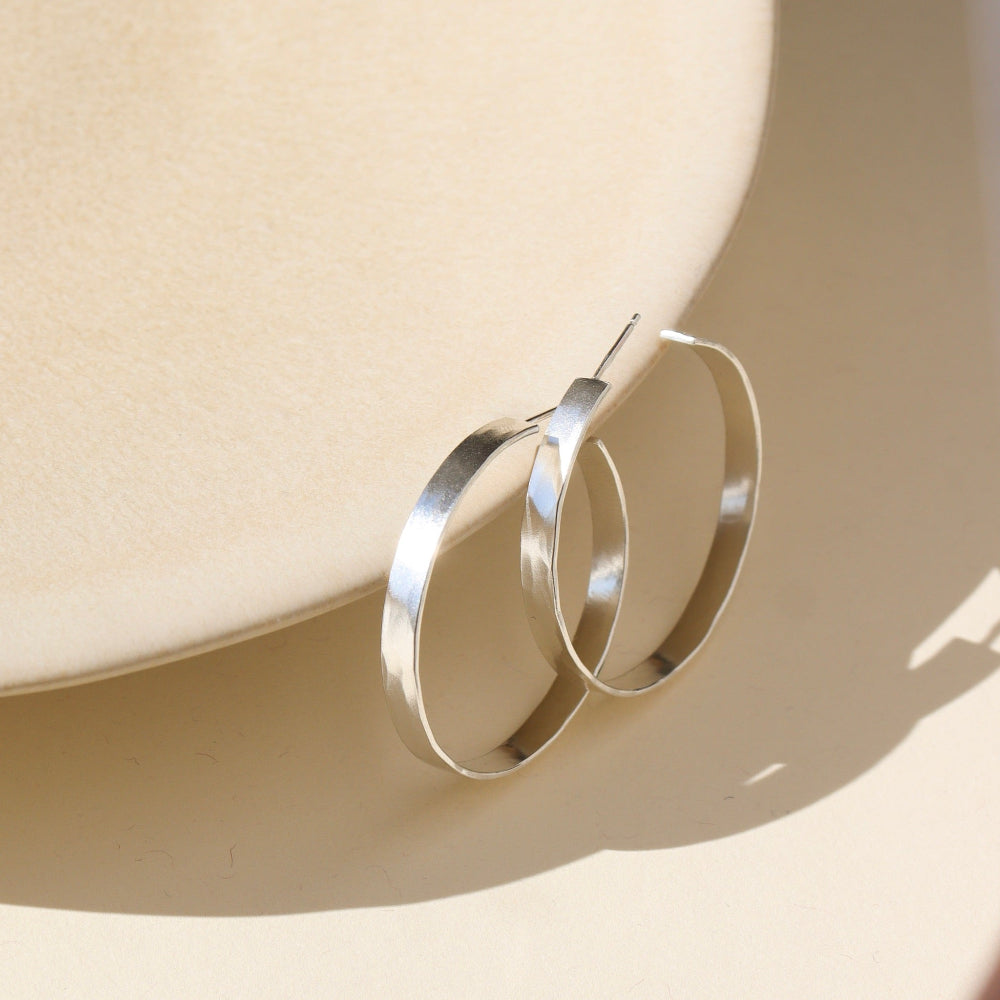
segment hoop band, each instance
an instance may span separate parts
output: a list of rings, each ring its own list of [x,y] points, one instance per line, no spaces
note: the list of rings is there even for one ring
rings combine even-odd
[[[617,696],[634,696],[654,688],[689,661],[707,639],[727,603],[741,569],[756,510],[761,464],[760,422],[750,381],[737,358],[723,346],[674,332],[662,331],[661,339],[696,355],[712,376],[722,408],[725,431],[724,479],[717,526],[701,575],[680,618],[654,653],[616,678],[606,681],[600,678],[620,612],[628,558],[628,524],[623,490],[616,467],[603,443],[589,435],[597,410],[610,386],[601,377],[640,318],[636,314],[619,337],[592,378],[575,379],[556,409],[526,421],[503,419],[488,423],[462,441],[432,476],[403,528],[390,572],[382,622],[383,681],[391,716],[401,739],[418,758],[472,778],[492,778],[516,770],[553,742],[593,688]],[[422,696],[419,663],[421,625],[427,591],[446,528],[466,492],[488,463],[513,444],[536,433],[545,417],[550,418],[532,465],[521,528],[521,578],[525,605],[534,639],[557,676],[543,699],[510,737],[483,755],[459,761],[442,748],[431,727]],[[563,508],[572,471],[579,464],[590,499],[592,534],[591,570],[584,607],[575,632],[570,636],[561,605],[558,575],[558,552]]]
[[[556,409],[532,467],[522,526],[522,584],[526,608],[537,643],[557,672],[575,675],[593,689],[617,696],[635,696],[657,686],[691,659],[706,640],[727,603],[741,568],[755,513],[761,465],[760,426],[756,403],[747,374],[735,356],[721,345],[665,330],[660,338],[695,353],[712,375],[722,408],[725,428],[725,468],[718,524],[702,573],[678,622],[652,655],[607,683],[598,677],[604,659],[588,661],[590,651],[569,634],[560,604],[557,563],[561,512],[570,474],[580,441],[585,438],[608,385],[599,379],[576,379]],[[595,522],[606,514],[597,509],[593,495],[590,504]]]
[[[575,636],[571,639],[561,606],[557,557],[563,509],[571,474],[578,461],[586,475],[588,445],[597,439],[586,440],[595,411],[611,386],[597,377],[575,379],[554,411],[538,449],[529,480],[521,532],[521,578],[526,611],[534,638],[542,654],[557,671],[575,675],[589,685],[599,672],[607,651],[607,641],[602,649],[600,639],[606,635],[609,642],[620,610],[625,566],[607,561],[607,554],[594,546],[587,604],[593,611],[589,622],[584,615]],[[610,488],[589,491],[592,516],[595,522],[605,519],[605,504],[615,503],[622,487],[616,482],[617,492]]]
[[[538,423],[503,418],[482,426],[458,445],[435,472],[418,500],[402,532],[390,572],[382,623],[382,657],[383,681],[391,716],[402,740],[417,757],[471,778],[492,778],[516,770],[546,747],[560,732],[586,697],[588,688],[578,673],[559,668],[545,697],[513,735],[486,754],[459,762],[442,748],[429,723],[421,691],[419,664],[420,632],[427,591],[444,532],[461,499],[486,465],[506,448],[538,431]],[[582,619],[573,640],[592,657],[596,669],[601,669],[613,632],[618,610],[609,618],[604,592],[609,587],[621,594],[627,556],[627,527],[621,482],[610,456],[600,441],[592,440],[579,450],[591,504],[594,542],[591,579]]]

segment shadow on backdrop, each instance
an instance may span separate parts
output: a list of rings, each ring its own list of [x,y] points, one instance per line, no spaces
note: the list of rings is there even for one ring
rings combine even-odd
[[[765,428],[765,472],[759,524],[741,586],[717,635],[691,669],[660,694],[627,703],[591,701],[559,744],[520,777],[481,785],[454,780],[410,759],[396,739],[381,699],[378,645],[381,594],[278,633],[156,670],[78,688],[0,700],[0,902],[107,911],[189,914],[279,913],[419,901],[510,882],[603,850],[662,849],[739,833],[807,806],[855,779],[892,750],[921,718],[972,688],[1000,665],[1000,593],[994,602],[1000,549],[996,354],[990,326],[961,7],[944,1],[880,0],[868,4],[794,3],[783,14],[773,117],[757,184],[737,236],[685,327],[734,347],[755,379]],[[604,435],[622,468],[635,525],[635,556],[622,659],[653,643],[707,541],[719,460],[718,425],[704,379],[667,357],[609,422]],[[429,688],[457,746],[518,714],[545,683],[521,618],[516,559],[517,511],[509,511],[446,557],[428,621]],[[575,537],[584,531],[586,510],[577,503]]]

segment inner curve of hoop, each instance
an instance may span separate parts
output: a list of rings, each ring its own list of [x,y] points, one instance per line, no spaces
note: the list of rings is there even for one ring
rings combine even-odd
[[[602,442],[592,437],[582,446],[578,459],[590,505],[592,549],[586,599],[572,641],[575,649],[584,649],[600,671],[609,648],[620,606],[623,581],[623,563],[627,546],[624,501],[617,469]],[[501,774],[520,766],[550,743],[555,738],[582,703],[586,691],[575,674],[558,672],[542,700],[510,738],[486,753],[456,761],[461,769],[481,775]],[[489,458],[490,462],[510,445],[504,445]],[[606,511],[618,510],[618,518],[606,517]],[[469,486],[454,504],[456,511]],[[609,594],[612,598],[609,611]]]
[[[599,675],[609,651],[623,596],[625,564],[627,556],[627,521],[620,481],[612,459],[600,439],[590,438],[581,447],[575,463],[583,475],[590,503],[592,548],[587,591],[580,617],[569,642],[583,666],[595,676]],[[552,567],[553,581],[553,596],[557,617],[568,637],[568,627],[564,616],[558,565],[564,509],[569,485],[569,479],[559,498],[556,514]]]

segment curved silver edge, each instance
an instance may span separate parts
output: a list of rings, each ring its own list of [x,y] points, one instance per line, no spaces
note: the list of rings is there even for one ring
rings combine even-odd
[[[688,663],[707,641],[729,601],[743,565],[756,513],[762,465],[761,429],[758,407],[748,375],[737,357],[724,346],[672,331],[662,331],[661,340],[696,354],[712,376],[722,409],[725,436],[724,471],[717,526],[704,566],[690,598],[674,627],[653,653],[640,663],[607,682],[595,681],[592,685],[614,695],[637,695],[657,686]]]
[[[587,687],[577,675],[559,670],[545,697],[512,736],[482,756],[457,761],[439,743],[428,719],[421,690],[419,664],[420,632],[426,594],[447,525],[462,498],[486,465],[508,447],[539,430],[537,424],[502,418],[485,425],[461,442],[431,477],[404,526],[390,572],[382,622],[382,665],[383,681],[391,718],[403,742],[417,758],[471,778],[488,780],[517,770],[549,745],[571,719],[587,695]],[[595,538],[605,538],[604,547],[612,549],[624,523],[624,505],[618,474],[600,442],[587,442],[587,464],[594,469],[588,478],[588,489],[606,491],[614,483],[622,505],[619,510],[602,499],[600,507],[614,511],[606,525],[596,518],[594,528]],[[624,536],[619,547],[624,562]]]
[[[578,378],[572,383],[555,410],[537,452],[529,480],[521,531],[521,578],[525,609],[537,646],[556,671],[570,673],[590,686],[604,664],[619,616],[627,567],[628,525],[622,485],[604,444],[587,436],[594,416],[610,385],[596,378]],[[557,560],[563,510],[570,478],[578,461],[585,478],[590,501],[593,530],[591,573],[582,614],[574,636],[570,635],[561,604]]]
[[[595,643],[600,653],[570,638],[560,606],[557,567],[559,520],[568,480],[582,439],[586,436],[607,384],[595,379],[576,379],[554,414],[533,465],[522,526],[522,588],[533,632],[543,653],[556,670],[574,674],[591,689],[617,696],[635,696],[651,690],[687,663],[707,640],[728,602],[742,566],[755,517],[762,461],[760,422],[756,401],[747,373],[733,353],[719,344],[666,330],[660,339],[694,353],[711,373],[723,412],[725,435],[724,474],[717,527],[702,572],[688,602],[672,630],[652,654],[617,677],[606,680],[599,677],[608,646]],[[612,518],[614,505],[609,493],[596,489],[590,494],[594,523]],[[621,591],[609,584],[605,592],[604,620],[612,630],[620,608]],[[595,566],[590,587],[598,579],[595,544]],[[577,636],[591,637],[587,630],[578,628]]]

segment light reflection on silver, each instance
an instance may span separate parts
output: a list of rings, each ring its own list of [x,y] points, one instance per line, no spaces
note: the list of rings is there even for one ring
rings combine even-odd
[[[575,674],[590,687],[611,695],[636,696],[656,686],[687,663],[705,642],[727,603],[741,568],[755,515],[761,464],[760,427],[756,403],[747,374],[735,356],[723,346],[666,330],[660,336],[676,348],[693,351],[713,376],[723,412],[726,439],[724,477],[717,527],[701,576],[678,622],[653,654],[622,674],[605,682],[599,675],[608,646],[598,655],[569,634],[560,602],[557,559],[561,513],[570,471],[608,385],[598,379],[576,379],[554,412],[531,473],[522,528],[521,568],[525,603],[535,640],[557,672]],[[603,606],[600,613],[609,635],[620,611],[621,589],[596,587],[593,575],[588,598]],[[599,518],[602,494],[591,497],[592,517]]]
[[[587,436],[595,411],[611,386],[598,378],[578,378],[572,383],[550,420],[547,432],[540,444],[530,476],[521,533],[521,576],[526,610],[532,632],[541,652],[557,672],[575,675],[588,684],[602,669],[619,614],[627,565],[627,525],[622,488],[617,476],[600,482],[597,469],[592,468],[594,449],[606,457],[604,444]],[[583,614],[575,636],[571,639],[561,606],[557,557],[563,507],[572,470],[578,462],[587,480],[593,523],[610,521],[612,511],[622,510],[620,537],[600,538],[594,533],[591,574]],[[609,459],[599,468],[613,471]]]
[[[403,742],[419,758],[471,778],[493,778],[520,768],[556,738],[592,688],[615,695],[636,695],[656,686],[690,660],[707,638],[727,603],[741,568],[756,509],[761,462],[759,416],[750,383],[739,361],[725,347],[678,333],[662,332],[662,339],[681,349],[693,351],[711,372],[722,406],[726,434],[724,481],[716,531],[702,574],[682,615],[660,647],[638,665],[606,682],[599,678],[619,618],[628,560],[628,524],[622,484],[604,443],[588,435],[596,412],[611,385],[601,378],[638,322],[634,315],[591,378],[575,379],[557,407],[525,421],[504,418],[488,423],[462,441],[431,477],[403,529],[390,573],[382,622],[383,682],[392,719]],[[534,639],[557,674],[545,697],[516,732],[489,752],[469,760],[456,760],[441,746],[430,726],[422,696],[419,666],[420,632],[426,594],[447,525],[467,491],[488,463],[510,446],[537,433],[544,418],[550,418],[536,454],[529,481],[521,534],[521,575],[525,604]],[[580,466],[590,500],[592,527],[591,569],[584,606],[576,632],[570,637],[560,604],[557,558],[563,505],[572,470]]]
[[[421,691],[419,661],[421,623],[427,590],[446,527],[464,495],[488,463],[513,444],[538,432],[537,424],[510,419],[492,421],[468,437],[445,459],[422,493],[401,534],[389,578],[382,625],[382,655],[383,681],[391,716],[402,741],[419,758],[471,778],[491,778],[514,771],[547,746],[558,735],[586,697],[587,687],[577,675],[560,670],[545,697],[515,733],[492,750],[473,759],[457,760],[442,747],[429,722]],[[602,443],[589,440],[580,455],[592,507],[601,512],[594,515],[593,530],[595,540],[592,582],[601,595],[622,587],[627,546],[624,505],[619,477]],[[603,641],[602,658],[612,635],[610,627],[600,639],[601,622],[586,610],[573,640],[587,650]],[[605,604],[603,596],[598,602],[598,617]]]
[[[745,516],[747,502],[753,493],[753,483],[745,479],[738,482],[729,482],[723,487],[720,508],[720,520],[740,520]]]

